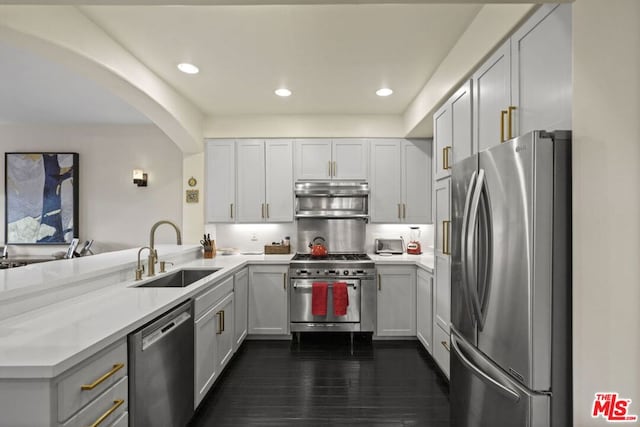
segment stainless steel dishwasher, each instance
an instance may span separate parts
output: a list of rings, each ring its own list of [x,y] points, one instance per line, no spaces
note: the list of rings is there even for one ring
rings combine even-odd
[[[191,300],[175,308],[128,336],[130,380],[129,401],[130,421],[132,427],[181,427],[188,423],[194,412],[194,327]]]

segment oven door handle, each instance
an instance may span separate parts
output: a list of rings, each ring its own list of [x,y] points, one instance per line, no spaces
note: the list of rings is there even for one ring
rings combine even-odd
[[[310,289],[314,286],[310,285],[304,284],[299,284],[294,282],[292,286],[295,289]],[[355,283],[348,283],[347,281],[347,286],[354,288],[352,289],[357,289],[357,284]],[[332,288],[334,284],[328,284],[328,288]]]

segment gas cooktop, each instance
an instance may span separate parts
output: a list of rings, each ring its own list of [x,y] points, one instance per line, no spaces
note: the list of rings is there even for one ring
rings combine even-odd
[[[366,254],[342,254],[338,253],[330,254],[324,257],[313,257],[307,253],[297,253],[292,259],[292,261],[324,261],[322,262],[331,261],[371,261],[371,258]]]

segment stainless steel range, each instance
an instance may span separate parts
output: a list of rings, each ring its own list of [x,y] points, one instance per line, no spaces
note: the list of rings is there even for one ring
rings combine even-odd
[[[323,331],[371,332],[375,331],[376,306],[375,271],[375,263],[365,254],[339,254],[330,254],[322,259],[314,259],[308,254],[297,254],[290,263],[289,275],[290,279],[290,319],[292,332]],[[324,282],[328,283],[327,312],[326,316],[313,316],[312,311],[312,287],[314,282]],[[333,308],[333,284],[337,282],[343,282],[347,284],[348,304],[346,316],[335,316]]]
[[[290,263],[289,273],[290,281],[290,328],[292,332],[324,331],[375,332],[377,294],[375,286],[375,264],[365,252],[365,229],[368,218],[368,184],[361,182],[352,183],[344,182],[296,183],[297,237],[297,253]],[[348,306],[344,315],[336,315],[333,306],[333,286],[340,281],[347,284]],[[327,283],[326,315],[313,315],[313,283]],[[318,242],[318,236],[326,244],[327,256],[316,258],[311,256],[309,246]]]

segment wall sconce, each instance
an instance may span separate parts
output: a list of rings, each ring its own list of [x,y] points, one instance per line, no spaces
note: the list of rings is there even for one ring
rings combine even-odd
[[[134,169],[133,172],[133,183],[138,185],[136,186],[141,187],[146,187],[147,185],[147,177],[148,179],[147,173],[144,173],[144,171],[140,169]]]

